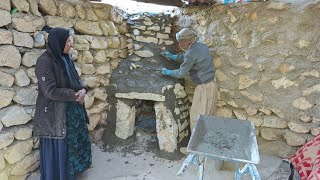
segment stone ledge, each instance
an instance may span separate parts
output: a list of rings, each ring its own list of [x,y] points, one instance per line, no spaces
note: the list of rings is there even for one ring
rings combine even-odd
[[[165,96],[157,94],[149,93],[139,93],[134,92],[130,93],[117,93],[114,95],[118,98],[135,99],[149,100],[156,101],[165,101]]]

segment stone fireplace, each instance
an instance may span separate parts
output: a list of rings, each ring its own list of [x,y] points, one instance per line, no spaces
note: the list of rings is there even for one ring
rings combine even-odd
[[[162,75],[158,69],[165,67],[169,69],[173,69],[180,66],[174,62],[171,62],[160,56],[160,52],[164,50],[174,51],[174,41],[170,38],[171,28],[171,21],[169,15],[161,14],[145,14],[131,15],[126,22],[129,24],[131,33],[127,33],[128,41],[129,56],[123,60],[113,72],[110,80],[110,84],[107,89],[110,108],[109,112],[110,116],[109,121],[113,122],[114,126],[114,134],[121,139],[126,139],[134,134],[134,130],[138,115],[141,114],[141,109],[137,109],[137,104],[145,102],[145,104],[151,105],[154,110],[155,126],[160,149],[167,152],[174,152],[177,148],[179,142],[189,135],[189,108],[190,104],[188,98],[181,81],[177,79]]]

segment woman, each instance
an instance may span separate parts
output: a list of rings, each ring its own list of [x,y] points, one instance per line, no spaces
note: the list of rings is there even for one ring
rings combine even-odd
[[[73,42],[69,30],[61,28],[54,28],[49,32],[47,50],[38,58],[35,69],[36,76],[38,80],[38,88],[39,92],[37,98],[33,129],[34,135],[40,137],[40,164],[41,180],[71,180],[75,179],[76,175],[84,171],[90,167],[92,161],[91,150],[91,144],[88,133],[87,125],[88,119],[84,105],[84,99],[86,92],[84,85],[77,73],[71,59],[70,52]]]

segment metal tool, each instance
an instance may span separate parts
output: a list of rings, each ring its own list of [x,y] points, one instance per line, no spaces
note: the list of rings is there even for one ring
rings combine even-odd
[[[199,180],[203,180],[204,168],[207,158],[219,160],[230,161],[238,163],[247,163],[243,168],[238,167],[235,173],[235,180],[239,180],[242,174],[249,173],[252,177],[253,180],[260,180],[260,176],[255,165],[260,162],[258,147],[256,139],[255,128],[253,122],[235,119],[225,118],[214,116],[207,116],[201,115],[198,117],[198,121],[192,132],[192,134],[188,144],[187,151],[190,153],[183,163],[181,168],[177,175],[178,177],[182,177],[183,174],[188,166],[191,162],[199,166],[198,175]]]

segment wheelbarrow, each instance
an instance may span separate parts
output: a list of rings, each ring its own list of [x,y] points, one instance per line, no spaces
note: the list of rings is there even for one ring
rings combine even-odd
[[[198,173],[198,180],[203,180],[205,163],[208,158],[216,160],[220,160],[234,162],[238,164],[238,167],[235,173],[235,180],[240,180],[242,174],[250,174],[253,180],[259,180],[261,179],[255,164],[259,164],[260,160],[254,124],[252,122],[243,120],[226,118],[214,116],[208,116],[200,115],[196,125],[192,132],[192,134],[187,147],[187,152],[190,153],[184,161],[182,166],[177,175],[178,177],[182,177],[189,164],[192,163],[199,166]],[[245,165],[241,168],[239,163],[245,163]]]

